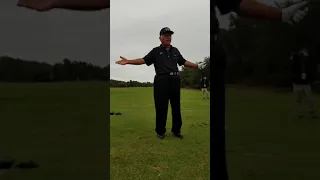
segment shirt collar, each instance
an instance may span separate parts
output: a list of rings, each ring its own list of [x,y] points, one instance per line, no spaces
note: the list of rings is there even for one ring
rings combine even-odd
[[[158,47],[165,48],[163,44],[159,44],[161,45]],[[171,44],[169,49],[170,51],[173,47]]]

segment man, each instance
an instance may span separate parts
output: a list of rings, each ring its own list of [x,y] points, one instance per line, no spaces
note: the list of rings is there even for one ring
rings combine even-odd
[[[311,84],[313,83],[315,74],[314,74],[316,69],[316,65],[312,63],[308,56],[308,49],[306,48],[302,48],[298,53],[294,53],[290,58],[292,62],[292,70],[293,88],[294,94],[295,92],[297,106],[298,110],[298,115],[299,119],[304,117],[303,113],[302,102],[302,95],[304,94],[306,95],[309,106],[309,112],[312,118],[316,118],[316,114],[315,111],[313,98],[311,88]]]
[[[209,82],[207,78],[206,77],[205,75],[202,79],[201,77],[200,83],[201,81],[201,89],[203,97],[203,99],[205,99],[205,95],[206,93],[206,98],[209,99],[208,92],[207,88],[209,87]]]
[[[121,60],[120,60],[115,63],[122,65],[130,64],[133,65],[140,65],[145,64],[149,66],[153,64],[155,69],[156,73],[154,80],[154,100],[156,112],[156,126],[155,130],[159,139],[163,139],[165,137],[168,106],[169,101],[170,101],[172,112],[172,126],[171,131],[173,135],[183,140],[183,135],[181,134],[182,120],[181,116],[180,99],[180,79],[178,67],[177,65],[188,67],[198,68],[198,64],[196,64],[186,60],[181,54],[177,48],[171,45],[171,38],[174,33],[167,26],[161,29],[159,38],[161,45],[152,49],[145,57],[132,60],[129,60],[125,58],[120,56]]]
[[[236,12],[240,15],[245,15],[254,18],[264,19],[284,22],[289,23],[295,23],[300,21],[307,13],[306,7],[309,1],[295,0],[275,0],[279,6],[275,7],[269,6],[254,0],[213,0],[211,3],[211,12],[210,16],[211,21],[210,25],[211,33],[211,60],[212,58],[211,67],[211,103],[212,109],[210,113],[211,125],[210,135],[211,147],[211,179],[222,179],[227,180],[228,177],[226,165],[225,146],[225,86],[224,77],[226,62],[226,58],[221,44],[216,43],[219,32],[219,23],[216,14],[215,8],[217,7],[222,15],[232,12]]]

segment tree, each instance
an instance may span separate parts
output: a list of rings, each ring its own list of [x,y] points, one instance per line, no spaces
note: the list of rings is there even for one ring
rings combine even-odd
[[[43,82],[66,81],[75,81],[79,80],[84,81],[98,80],[105,81],[109,81],[109,75],[110,69],[109,65],[105,67],[101,67],[90,64],[84,62],[76,61],[72,61],[66,58],[61,61],[63,62],[56,63],[52,65],[45,63],[34,61],[20,59],[7,56],[2,56],[0,59],[0,81],[9,82]]]

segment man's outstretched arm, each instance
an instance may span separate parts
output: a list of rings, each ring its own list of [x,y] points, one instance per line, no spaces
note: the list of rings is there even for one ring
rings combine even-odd
[[[110,0],[55,0],[54,6],[53,8],[69,9],[74,10],[79,10],[88,11],[105,9],[110,8]]]
[[[110,7],[110,0],[19,0],[17,4],[18,6],[27,8],[32,9],[38,11],[49,11],[49,10],[57,8],[62,9],[76,10],[83,11],[94,11],[111,8]]]
[[[141,65],[145,64],[145,60],[142,58],[138,58],[136,59],[128,60],[127,59],[126,64],[135,65]]]
[[[121,56],[120,55],[121,60],[116,61],[116,64],[125,65],[129,64],[130,65],[139,65],[146,64],[145,60],[142,58],[140,58],[129,60],[128,59]],[[148,65],[150,65],[149,63]]]
[[[184,66],[187,67],[198,68],[198,64],[193,63],[189,61],[185,61]]]
[[[282,20],[282,10],[278,8],[266,5],[262,3],[255,0],[242,0],[239,6],[238,13],[248,16],[258,18],[271,20],[280,21]]]

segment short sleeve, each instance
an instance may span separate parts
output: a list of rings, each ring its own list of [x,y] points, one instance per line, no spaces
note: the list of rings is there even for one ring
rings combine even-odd
[[[186,59],[184,59],[184,58],[181,54],[179,50],[177,48],[178,54],[179,52],[179,56],[178,65],[180,66],[184,65],[186,61]]]
[[[153,48],[147,55],[143,57],[144,60],[146,65],[149,66],[153,64],[155,60],[155,56],[156,48]]]
[[[230,13],[232,11],[237,11],[239,8],[242,1],[243,0],[216,0],[216,5],[222,15]]]

